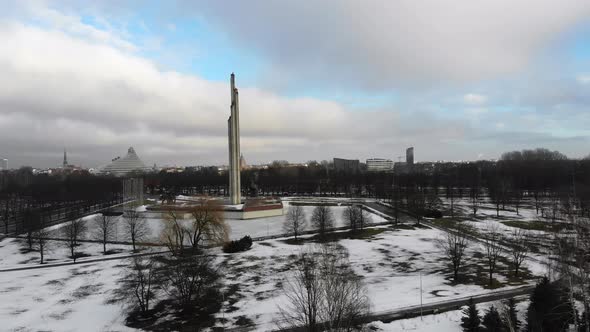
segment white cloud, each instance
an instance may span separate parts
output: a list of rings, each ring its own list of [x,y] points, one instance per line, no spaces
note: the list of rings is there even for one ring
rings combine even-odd
[[[216,28],[225,29],[238,45],[259,51],[275,65],[269,70],[269,79],[277,83],[286,77],[306,85],[315,82],[330,86],[349,86],[370,89],[387,89],[392,87],[473,81],[492,78],[522,70],[547,46],[558,36],[590,16],[590,1],[566,0],[557,2],[552,0],[532,0],[514,1],[508,0],[454,1],[424,0],[378,1],[334,0],[308,2],[304,1],[269,1],[255,0],[246,2],[222,1],[185,1],[181,10],[200,14],[216,24]]]
[[[128,42],[125,33],[112,28],[105,21],[99,29],[83,23],[78,15],[40,9],[38,14],[50,27],[0,20],[0,136],[2,154],[7,155],[14,165],[25,163],[42,166],[57,166],[64,146],[86,166],[103,164],[133,145],[146,162],[186,164],[224,163],[227,159],[228,82],[209,81],[198,76],[159,69],[158,64],[138,55],[136,44]],[[415,146],[422,160],[453,159],[474,159],[484,148],[489,156],[512,148],[510,139],[532,142],[527,130],[531,127],[543,128],[548,124],[568,129],[569,123],[544,118],[533,112],[535,126],[522,114],[497,114],[490,110],[486,90],[474,87],[483,94],[465,94],[456,119],[437,111],[437,104],[444,100],[457,102],[456,93],[424,97],[415,91],[409,102],[393,103],[359,111],[337,102],[315,98],[288,98],[261,87],[244,87],[237,72],[241,98],[242,150],[249,161],[328,159],[335,156],[358,158],[375,156],[395,159],[408,146]],[[324,20],[328,28],[302,35],[289,15],[272,31],[258,30],[259,19],[270,23],[266,13],[243,14],[251,20],[237,36],[251,40],[252,46],[262,49],[273,43],[277,46],[270,58],[280,74],[288,67],[293,69],[289,77],[281,77],[281,82],[305,78],[308,83],[316,74],[328,79],[330,83],[351,80],[381,88],[397,84],[404,80],[463,80],[466,74],[481,78],[484,73],[477,71],[483,60],[465,53],[465,47],[455,50],[445,50],[443,41],[429,47],[430,32],[446,38],[450,48],[461,46],[447,34],[458,27],[432,31],[420,24],[426,14],[421,10],[415,23],[394,15],[399,22],[374,13],[374,2],[354,13],[357,3],[339,2],[321,15],[299,8],[294,9],[293,16],[310,18],[309,26],[318,26],[314,20]],[[531,49],[517,44],[517,55],[487,53],[486,58],[500,61],[485,68],[498,75],[520,53],[530,57]],[[475,39],[469,48],[485,52],[507,45],[491,36],[483,42]],[[579,104],[588,104],[580,93],[568,94],[569,87],[556,100],[574,100]],[[549,22],[546,33],[557,31],[568,25],[562,13],[556,16],[561,23]],[[455,16],[448,13],[451,9],[446,8],[436,13],[448,18],[432,17],[432,23],[441,24]],[[549,128],[544,135],[532,136],[550,143],[553,138]],[[394,23],[411,30],[411,34],[392,31]],[[469,32],[457,31],[459,39],[468,39]],[[343,17],[351,18],[351,27],[343,26]],[[574,123],[583,124],[589,120],[580,115]],[[385,13],[397,5],[383,3]],[[568,148],[575,149],[580,146],[568,141]],[[531,20],[535,22],[540,13],[531,13]],[[506,127],[498,128],[489,124],[504,123]],[[382,28],[375,30],[369,21]],[[540,44],[544,39],[533,34]],[[378,40],[382,31],[389,31]],[[295,45],[284,46],[287,40]],[[483,44],[494,41],[488,48]],[[407,14],[410,8],[401,8]]]
[[[41,152],[51,149],[58,151],[65,145],[80,150],[93,151],[97,148],[101,153],[87,153],[86,159],[96,163],[108,160],[131,144],[139,151],[154,152],[149,157],[159,162],[170,155],[161,151],[177,151],[175,158],[179,163],[224,162],[226,158],[226,128],[229,111],[228,83],[207,81],[199,77],[171,71],[160,71],[153,62],[114,47],[56,30],[46,30],[13,22],[0,24],[0,81],[0,141],[15,153],[25,148]],[[380,150],[385,157],[393,154],[394,149],[402,150],[404,145],[428,132],[435,137],[461,139],[463,131],[458,123],[451,132],[438,127],[443,120],[431,116],[428,125],[393,110],[382,111],[374,110],[359,112],[348,109],[339,103],[311,98],[286,98],[258,88],[241,87],[239,72],[237,78],[240,90],[242,137],[243,152],[252,160],[283,158],[294,160],[323,157],[328,158],[337,153],[362,154]],[[407,142],[396,139],[396,135],[405,135]]]
[[[590,84],[590,74],[580,74],[582,75],[578,75],[576,79],[581,84]]]
[[[481,105],[486,103],[488,99],[487,96],[479,94],[470,93],[463,96],[463,101],[465,104],[472,105]]]

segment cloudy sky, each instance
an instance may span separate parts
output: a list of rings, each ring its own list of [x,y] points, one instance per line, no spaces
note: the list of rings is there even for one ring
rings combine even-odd
[[[417,160],[496,159],[503,151],[540,147],[560,150],[572,158],[590,154],[590,1],[585,0],[377,1],[336,0],[304,1],[100,1],[90,6],[87,1],[5,1],[0,16],[0,156],[9,159],[9,166],[51,167],[60,165],[64,146],[72,163],[88,167],[101,166],[133,146],[145,163],[163,165],[202,165],[227,163],[227,118],[229,114],[229,74],[235,71],[240,91],[242,150],[249,164],[285,159],[295,162],[314,159],[383,157],[397,160],[409,145],[415,147]]]

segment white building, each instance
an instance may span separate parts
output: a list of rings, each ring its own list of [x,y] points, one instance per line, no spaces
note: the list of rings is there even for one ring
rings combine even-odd
[[[388,159],[374,158],[370,159],[367,159],[366,162],[367,167],[367,171],[372,172],[389,172],[393,170],[393,161]]]
[[[133,148],[134,147],[130,147],[126,156],[122,158],[118,157],[112,160],[111,164],[108,165],[102,168],[101,173],[107,174],[111,174],[117,176],[122,176],[128,173],[136,171],[139,172],[147,172],[151,170],[151,168],[146,166],[137,155]]]
[[[7,170],[8,168],[8,160],[6,159],[0,159],[0,170]]]

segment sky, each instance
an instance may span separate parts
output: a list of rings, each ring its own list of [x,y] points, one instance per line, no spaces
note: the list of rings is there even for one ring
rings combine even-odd
[[[235,72],[240,95],[241,150],[247,162],[253,164],[285,159],[295,163],[337,157],[363,159],[376,157],[397,160],[410,145],[415,148],[416,161],[496,159],[505,151],[544,147],[578,158],[590,154],[590,1],[584,0],[455,0],[399,0],[211,1],[86,1],[0,0],[0,158],[7,158],[10,166],[56,167],[61,164],[65,147],[69,163],[86,167],[102,167],[132,146],[147,165],[227,165],[227,122],[230,104],[229,74]]]

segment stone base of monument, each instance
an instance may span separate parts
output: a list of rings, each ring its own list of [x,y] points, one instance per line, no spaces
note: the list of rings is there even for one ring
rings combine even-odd
[[[280,199],[270,199],[266,198],[262,199],[251,198],[243,201],[243,204],[235,205],[223,204],[225,219],[252,219],[270,217],[283,215],[283,205]]]
[[[279,216],[283,215],[283,205],[280,199],[272,198],[249,198],[242,200],[243,204],[231,205],[228,199],[216,199],[216,205],[223,213],[225,219],[240,219],[240,220],[261,218]],[[177,199],[175,203],[171,204],[156,205],[147,207],[147,211],[155,213],[160,213],[162,218],[165,218],[169,211],[175,211],[178,219],[191,219],[191,211],[196,205],[201,203],[203,199],[209,199],[211,198],[194,197],[188,198]]]

